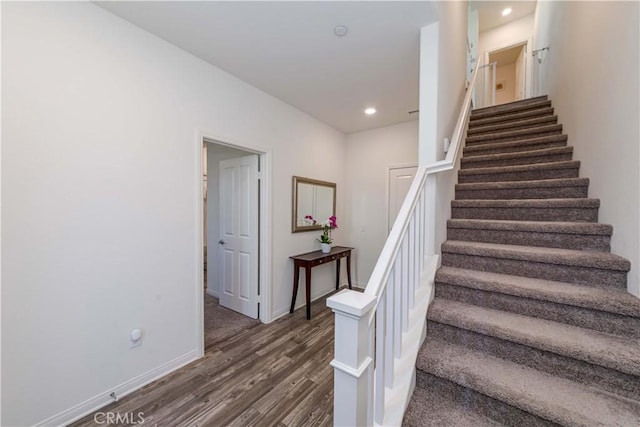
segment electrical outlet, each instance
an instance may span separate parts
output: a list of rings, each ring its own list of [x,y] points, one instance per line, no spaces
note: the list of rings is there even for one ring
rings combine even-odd
[[[137,328],[131,331],[130,336],[130,343],[129,347],[132,348],[140,346],[142,343],[142,330]]]

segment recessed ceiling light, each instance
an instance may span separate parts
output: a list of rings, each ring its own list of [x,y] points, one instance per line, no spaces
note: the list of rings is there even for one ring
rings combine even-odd
[[[508,7],[509,8],[505,8],[502,12],[502,16],[506,16],[510,14],[512,12],[512,8]]]
[[[339,25],[334,28],[334,34],[338,37],[344,37],[348,33],[348,29],[346,26],[342,25]]]
[[[364,114],[371,115],[375,114],[377,110],[375,108],[369,107],[371,108],[367,108],[363,111],[366,113]]]

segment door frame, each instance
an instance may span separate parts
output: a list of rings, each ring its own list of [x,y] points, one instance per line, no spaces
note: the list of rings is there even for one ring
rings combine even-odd
[[[260,305],[259,320],[264,323],[270,323],[272,319],[272,281],[272,253],[271,249],[272,235],[271,196],[271,168],[272,150],[212,132],[197,129],[194,147],[195,153],[194,176],[196,194],[195,201],[195,218],[196,222],[195,233],[195,247],[196,267],[194,288],[196,293],[196,333],[199,338],[199,345],[198,352],[200,357],[204,357],[204,273],[203,269],[204,261],[204,242],[203,235],[204,229],[203,206],[203,152],[202,147],[205,142],[209,142],[234,148],[257,154],[259,158],[259,168],[258,177],[260,181],[259,190],[259,241],[258,272],[259,290],[258,301]]]
[[[492,48],[483,52],[484,64],[489,64],[489,54],[524,45],[527,47],[527,52],[525,52],[526,63],[525,70],[525,95],[523,99],[526,99],[532,97],[532,91],[533,63],[531,55],[532,47],[532,37],[509,42],[507,44]]]

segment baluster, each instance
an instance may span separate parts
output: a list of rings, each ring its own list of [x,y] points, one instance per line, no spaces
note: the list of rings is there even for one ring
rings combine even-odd
[[[374,404],[375,418],[376,423],[382,424],[384,418],[385,388],[385,376],[386,364],[390,362],[385,360],[386,328],[386,319],[387,315],[386,306],[387,301],[386,296],[388,289],[386,288],[382,295],[376,313],[375,333],[376,337],[375,342],[375,400]]]
[[[419,198],[420,209],[419,226],[419,230],[418,234],[420,239],[419,245],[420,267],[419,278],[423,270],[425,258],[424,260],[424,233],[425,225],[424,221],[425,205],[425,201],[423,196],[423,192],[421,192]]]
[[[385,294],[386,302],[386,323],[385,330],[386,334],[385,349],[385,385],[392,388],[394,379],[393,373],[394,365],[393,356],[395,339],[394,318],[395,315],[394,298],[396,284],[395,277],[395,267],[390,273]]]
[[[401,303],[402,305],[401,315],[402,321],[402,332],[408,332],[408,294],[410,277],[409,272],[409,240],[407,234],[405,234],[402,240],[401,246],[402,252],[402,283],[401,281],[402,297]]]
[[[424,262],[426,242],[426,231],[428,226],[426,222],[426,217],[427,209],[426,202],[427,204],[426,197],[426,193],[425,195],[427,185],[425,181],[425,185],[422,189],[420,193],[420,199],[422,207],[421,224],[422,224],[421,241],[421,249],[422,253],[423,261]]]
[[[427,216],[427,230],[428,228],[427,241],[427,255],[432,255],[437,253],[435,246],[435,208],[436,186],[436,179],[435,174],[429,174],[425,183],[428,207],[426,218]]]
[[[400,250],[394,264],[394,314],[393,312],[394,320],[394,328],[393,332],[394,336],[394,343],[395,347],[394,349],[395,357],[397,358],[401,357],[402,334],[401,328],[402,322],[402,311],[401,307],[402,293],[402,254]]]
[[[408,260],[409,266],[408,295],[408,310],[413,309],[414,305],[415,285],[416,258],[415,243],[415,224],[416,220],[415,211],[411,218],[409,226]]]

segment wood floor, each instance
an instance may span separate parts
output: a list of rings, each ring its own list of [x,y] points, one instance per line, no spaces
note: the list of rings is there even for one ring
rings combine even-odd
[[[241,329],[237,329],[227,338],[207,346],[204,357],[108,406],[98,412],[133,413],[144,413],[144,426],[326,426],[333,425],[333,371],[329,364],[332,359],[334,338],[334,320],[324,298],[312,303],[312,320],[306,321],[304,308],[267,325],[252,322]],[[77,422],[73,426],[96,426],[93,413]]]

